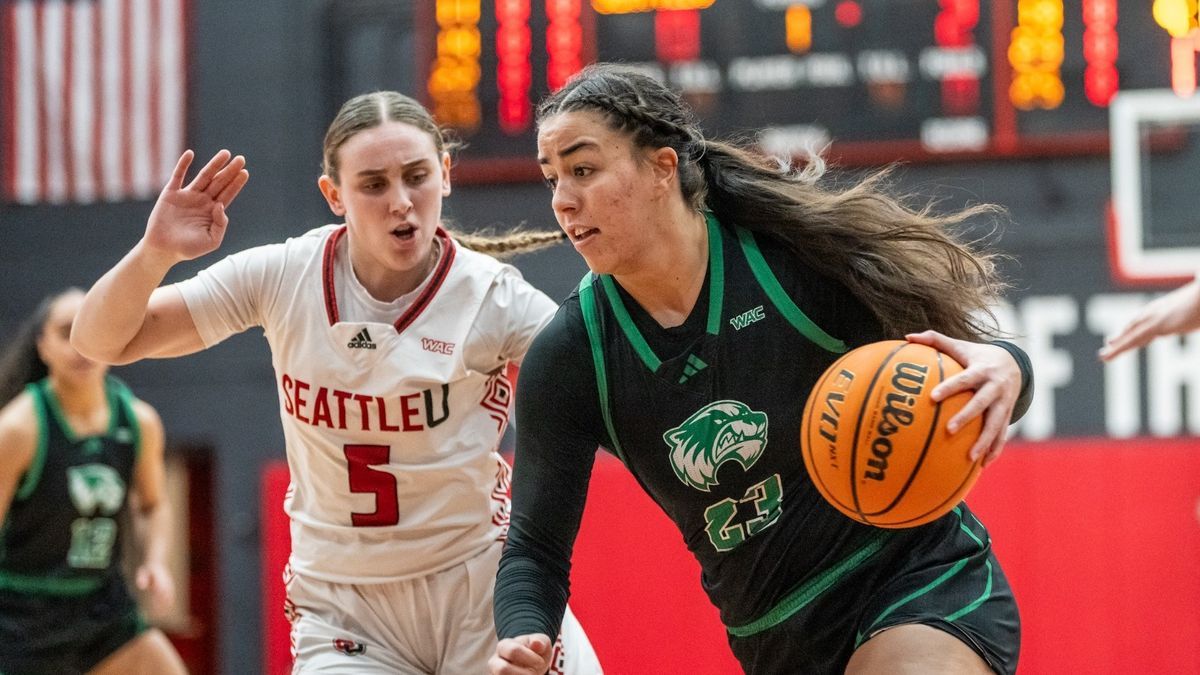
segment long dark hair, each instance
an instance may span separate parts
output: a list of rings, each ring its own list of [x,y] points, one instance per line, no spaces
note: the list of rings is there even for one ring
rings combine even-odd
[[[0,355],[0,407],[6,405],[20,393],[27,384],[47,377],[49,373],[47,365],[43,362],[38,352],[38,343],[50,314],[50,310],[59,299],[69,294],[84,292],[80,289],[72,287],[55,294],[45,297],[18,328],[15,335],[7,341],[4,351]]]
[[[815,156],[801,169],[738,144],[705,139],[690,108],[676,93],[652,78],[628,68],[609,64],[596,64],[586,68],[537,107],[537,124],[551,116],[576,110],[593,110],[604,114],[613,130],[628,133],[637,148],[671,147],[679,156],[678,173],[683,198],[694,210],[711,210],[721,221],[780,238],[807,265],[844,285],[875,314],[889,337],[931,328],[963,340],[998,334],[989,307],[1005,288],[996,273],[997,254],[982,250],[982,240],[963,240],[952,230],[974,216],[999,214],[1000,208],[986,203],[946,214],[935,214],[930,203],[914,208],[886,192],[889,170],[878,171],[842,190],[817,184],[825,173],[824,161]]]

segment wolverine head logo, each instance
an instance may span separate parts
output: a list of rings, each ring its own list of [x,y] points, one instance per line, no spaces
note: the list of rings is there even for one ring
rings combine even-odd
[[[671,448],[670,462],[677,477],[686,485],[708,493],[717,482],[716,475],[720,466],[727,461],[737,461],[745,471],[756,462],[766,448],[768,420],[765,413],[754,411],[739,401],[723,400],[708,404],[693,414],[682,424],[664,433],[663,439]]]
[[[125,499],[126,486],[116,470],[105,464],[94,463],[67,468],[69,495],[79,514],[85,516],[110,516],[119,510]]]

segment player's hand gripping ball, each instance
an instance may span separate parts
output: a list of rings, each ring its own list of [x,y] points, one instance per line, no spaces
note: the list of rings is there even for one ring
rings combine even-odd
[[[975,484],[983,462],[970,460],[969,451],[982,430],[982,417],[977,417],[954,434],[949,434],[945,424],[968,402],[973,392],[961,392],[938,403],[932,400],[929,393],[941,382],[964,369],[953,358],[925,345],[896,340],[868,344],[848,352],[826,370],[809,396],[801,421],[801,448],[807,470],[820,493],[837,509],[858,522],[885,528],[908,528],[931,522],[952,510]]]

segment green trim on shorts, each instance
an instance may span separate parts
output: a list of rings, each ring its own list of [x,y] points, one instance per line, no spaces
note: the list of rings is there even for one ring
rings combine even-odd
[[[904,597],[889,607],[871,622],[869,629],[856,635],[855,648],[861,645],[865,636],[873,635],[874,627],[902,606],[922,596],[940,586],[961,571],[969,561],[968,557],[959,560],[947,571],[925,586]],[[963,608],[945,617],[944,621],[951,622],[975,610],[990,596],[993,584],[992,567],[989,561],[985,561],[988,575],[983,594]],[[963,519],[962,506],[956,506],[953,511],[959,518],[959,528],[978,544],[982,551],[985,547],[984,542],[969,529]]]
[[[740,626],[727,626],[728,633],[736,637],[747,637],[771,628],[785,621],[809,604],[818,596],[831,588],[847,574],[862,565],[882,549],[885,542],[889,537],[887,532],[879,531],[865,545],[840,562],[828,568],[790,593],[779,603],[760,618]]]
[[[948,622],[952,622],[970,613],[983,604],[991,594],[993,583],[993,573],[991,561],[987,560],[986,565],[988,576],[983,593],[974,601],[958,611],[949,615],[944,619]]]
[[[0,570],[0,590],[6,590],[21,593],[47,595],[65,597],[86,595],[95,591],[102,587],[107,579],[99,577],[54,578],[22,575]]]

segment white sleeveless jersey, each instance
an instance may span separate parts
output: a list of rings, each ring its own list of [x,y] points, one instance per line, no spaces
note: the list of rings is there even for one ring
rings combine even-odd
[[[504,372],[507,362],[519,362],[537,332],[553,315],[555,303],[521,279],[518,271],[487,256],[458,247],[440,228],[441,257],[410,305],[391,324],[348,320],[339,313],[337,274],[351,275],[349,264],[336,264],[346,251],[344,226],[325,226],[287,242],[236,253],[178,286],[206,346],[251,326],[261,324],[271,347],[292,482],[284,506],[291,520],[293,570],[301,574],[336,583],[384,582],[432,573],[476,555],[507,532],[509,467],[496,449],[507,422],[512,387]]]

